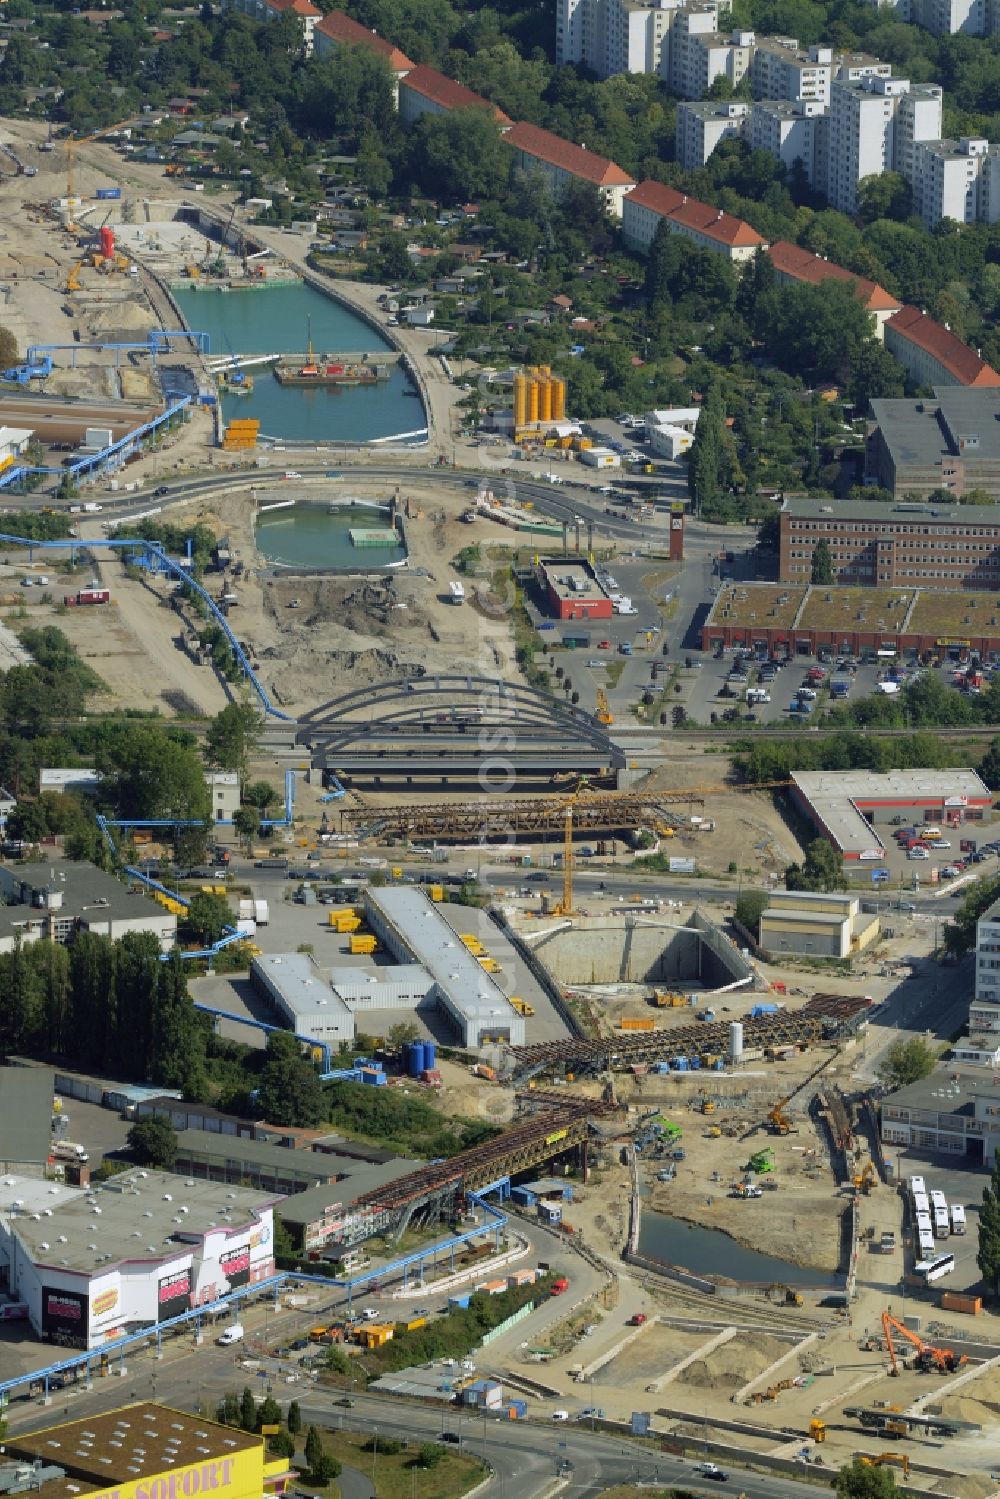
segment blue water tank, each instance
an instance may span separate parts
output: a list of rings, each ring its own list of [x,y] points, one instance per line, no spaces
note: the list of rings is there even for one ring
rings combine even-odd
[[[409,1043],[407,1054],[407,1073],[410,1078],[418,1078],[422,1067],[423,1049],[421,1043]]]
[[[424,1050],[424,1070],[433,1070],[436,1066],[436,1047],[434,1042],[426,1042],[423,1044]]]

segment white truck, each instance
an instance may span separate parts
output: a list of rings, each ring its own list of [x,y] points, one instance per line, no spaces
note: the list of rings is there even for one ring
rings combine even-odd
[[[244,1330],[243,1325],[239,1323],[235,1323],[228,1327],[223,1332],[216,1340],[217,1346],[228,1346],[242,1341],[244,1337]]]
[[[51,1154],[53,1159],[83,1164],[89,1160],[88,1154],[81,1144],[65,1140],[53,1141],[51,1148]]]
[[[268,900],[249,898],[241,898],[239,902],[238,915],[240,922],[249,922],[257,926],[267,925],[269,918]]]

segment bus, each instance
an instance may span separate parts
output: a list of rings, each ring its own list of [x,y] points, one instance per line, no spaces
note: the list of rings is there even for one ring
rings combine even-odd
[[[931,1211],[929,1199],[925,1194],[916,1194],[913,1200],[913,1207],[916,1215],[927,1215]]]
[[[936,1237],[948,1237],[950,1234],[950,1224],[947,1206],[940,1207],[935,1206],[933,1211],[934,1233]]]
[[[954,1204],[950,1206],[951,1222],[951,1231],[953,1235],[964,1235],[966,1232],[966,1218],[964,1206],[958,1204]]]
[[[932,1190],[930,1193],[930,1200],[932,1208],[936,1211],[947,1206],[944,1193],[939,1190]]]
[[[916,1219],[916,1230],[919,1237],[929,1236],[933,1238],[933,1221],[929,1214],[917,1214]]]
[[[921,1258],[915,1267],[915,1273],[922,1273],[920,1266],[933,1261],[935,1246],[933,1234],[922,1232],[918,1236],[918,1246]]]
[[[953,1254],[946,1254],[935,1257],[928,1257],[917,1262],[914,1266],[914,1273],[930,1284],[951,1273],[955,1268],[955,1258]]]
[[[914,1197],[921,1195],[926,1195],[925,1183],[923,1177],[915,1175],[909,1178],[909,1185],[911,1193]]]

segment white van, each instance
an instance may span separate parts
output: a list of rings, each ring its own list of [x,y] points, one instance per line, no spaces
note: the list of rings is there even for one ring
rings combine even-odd
[[[243,1325],[239,1323],[235,1323],[226,1329],[216,1340],[217,1345],[222,1346],[228,1346],[243,1341],[244,1337],[244,1330]]]

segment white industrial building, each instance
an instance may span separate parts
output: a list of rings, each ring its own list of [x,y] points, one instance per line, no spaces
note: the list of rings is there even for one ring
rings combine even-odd
[[[355,1029],[353,1013],[343,997],[332,988],[309,953],[266,953],[251,959],[250,981],[253,988],[266,997],[298,1036],[335,1045],[353,1040]]]
[[[524,1019],[515,1011],[500,986],[460,941],[458,933],[435,903],[419,887],[402,885],[368,889],[364,891],[365,923],[399,964],[417,965],[429,974],[433,985],[428,994],[464,1046],[478,1047],[490,1039],[504,1039],[515,1045],[524,1044]]]
[[[240,782],[238,773],[234,771],[204,771],[204,779],[212,800],[212,820],[216,822],[231,822],[240,808]]]
[[[98,1188],[74,1188],[12,1175],[0,1180],[0,1281],[12,1299],[26,1306],[28,1320],[39,1338],[68,1348],[95,1349],[130,1332],[154,1327],[199,1306],[211,1306],[234,1290],[263,1281],[274,1273],[272,1194],[136,1168],[113,1177]]]
[[[881,1105],[881,1139],[884,1147],[912,1148],[923,1154],[941,1154],[967,1158],[970,1162],[991,1167],[1000,1144],[1000,1083],[993,1075],[957,1070],[949,1065],[948,1070],[938,1070],[884,1098]]]
[[[21,864],[0,867],[0,952],[11,952],[16,944],[45,939],[66,943],[79,930],[118,939],[130,932],[149,932],[155,935],[165,951],[174,943],[178,918],[141,892],[127,889],[118,879],[85,861],[55,861],[51,863]]]

